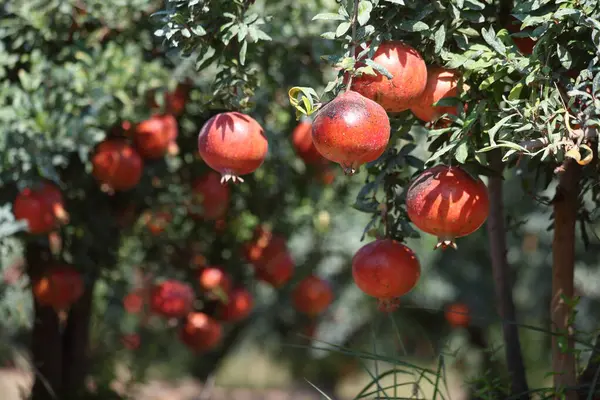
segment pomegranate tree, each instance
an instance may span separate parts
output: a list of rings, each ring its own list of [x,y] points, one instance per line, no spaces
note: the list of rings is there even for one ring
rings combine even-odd
[[[348,91],[341,94],[318,111],[313,123],[312,136],[315,147],[325,158],[340,164],[347,175],[353,175],[362,164],[375,160],[383,154],[389,141],[391,129],[389,119],[384,109],[377,103],[353,91]]]
[[[458,115],[458,111],[456,106],[433,106],[441,99],[449,97],[456,97],[458,93],[457,84],[460,77],[457,72],[445,68],[437,67],[429,67],[428,74],[427,84],[424,91],[416,100],[410,109],[415,116],[425,122],[432,122],[444,114]]]
[[[456,238],[469,235],[481,227],[486,220],[489,212],[489,199],[486,185],[478,178],[472,176],[460,167],[454,166],[438,165],[423,172],[411,182],[406,193],[406,205],[408,217],[420,230],[438,237],[438,242],[435,248],[457,247],[455,242]]]
[[[146,159],[158,159],[164,157],[167,153],[175,155],[178,151],[178,147],[176,143],[176,139],[178,135],[178,129],[177,122],[174,116],[167,114],[165,115],[155,115],[148,119],[136,125],[134,133],[134,141],[136,149],[141,156]]]
[[[97,147],[95,153],[92,157],[93,175],[101,184],[106,185],[109,189],[117,191],[123,191],[130,190],[138,184],[141,178],[143,169],[143,162],[141,157],[137,151],[123,139],[113,138],[101,142]]]
[[[321,313],[327,309],[333,300],[333,292],[329,283],[315,275],[311,275],[301,280],[292,293],[292,299],[295,309],[302,313],[311,316],[315,316]]]
[[[267,156],[268,148],[267,139],[260,124],[250,116],[237,112],[226,112],[215,115],[206,122],[200,131],[198,137],[198,147],[200,155],[207,165],[222,175],[221,181],[226,182],[230,180],[244,182],[240,176],[252,173],[261,166]]]
[[[420,277],[421,269],[419,261],[413,251],[405,245],[393,239],[378,239],[362,247],[354,256],[352,260],[352,276],[358,288],[368,295],[379,299],[379,309],[387,311],[395,309],[398,305],[397,298],[406,294],[414,288]]]
[[[254,302],[252,294],[246,289],[240,287],[232,290],[229,294],[226,303],[221,304],[217,313],[221,320],[229,322],[238,322],[248,317],[252,311]]]
[[[425,62],[418,51],[403,42],[391,41],[380,44],[373,56],[373,61],[382,66],[392,75],[392,79],[380,74],[374,75],[364,74],[353,79],[351,89],[380,104],[387,112],[400,112],[408,109],[424,90],[427,82],[427,70]]]
[[[175,280],[166,280],[153,287],[150,294],[150,308],[153,313],[168,318],[182,318],[192,310],[195,295],[192,289],[188,284]]]
[[[230,190],[229,186],[221,184],[219,174],[215,172],[210,172],[202,177],[195,180],[192,185],[193,197],[193,204],[201,206],[202,211],[198,214],[191,211],[191,216],[195,218],[201,218],[214,221],[223,218],[227,212],[230,200]]]
[[[78,300],[83,295],[84,289],[84,282],[80,272],[73,267],[68,265],[57,265],[46,268],[41,275],[32,277],[32,292],[35,299],[40,305],[52,307],[57,310],[64,310],[68,308]]]
[[[184,323],[180,331],[180,338],[183,343],[191,349],[197,352],[204,352],[212,349],[218,345],[223,334],[221,324],[211,317],[204,313],[198,312],[194,312],[188,314]]]

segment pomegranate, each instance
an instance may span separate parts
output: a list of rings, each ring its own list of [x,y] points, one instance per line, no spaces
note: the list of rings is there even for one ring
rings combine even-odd
[[[296,287],[292,293],[292,299],[294,306],[299,312],[312,316],[320,314],[327,309],[333,300],[333,292],[328,282],[316,276],[312,275],[303,279]]]
[[[201,270],[198,275],[198,280],[201,288],[207,292],[210,298],[225,299],[230,293],[232,284],[230,276],[220,267],[216,266],[208,266]]]
[[[122,342],[123,346],[129,350],[136,350],[140,347],[141,343],[141,338],[139,334],[135,333],[130,333],[128,334],[124,334],[121,339],[121,344]]]
[[[136,126],[134,136],[134,142],[137,150],[142,157],[148,159],[156,159],[164,157],[167,153],[172,154],[176,154],[178,150],[176,139],[178,135],[178,128],[176,119],[171,115],[154,115],[149,119],[141,122]]]
[[[467,327],[470,322],[469,309],[467,305],[462,303],[453,303],[446,308],[445,313],[445,317],[449,324],[453,327]]]
[[[256,265],[256,276],[258,279],[268,283],[276,288],[280,288],[291,279],[295,267],[295,263],[288,250],[286,249],[276,253],[272,256],[263,254],[260,264]]]
[[[319,110],[313,124],[312,136],[315,147],[326,159],[339,163],[347,175],[353,175],[362,164],[375,160],[382,155],[389,141],[391,129],[389,119],[384,109],[373,101],[353,91],[348,91],[338,96]]]
[[[426,88],[422,94],[411,107],[411,110],[416,117],[426,122],[432,122],[444,114],[458,115],[458,111],[456,107],[446,106],[434,106],[435,103],[444,98],[452,97],[456,97],[458,93],[457,86],[459,75],[454,71],[448,69],[437,67],[432,67],[428,69],[428,78]]]
[[[229,322],[238,322],[248,317],[252,310],[254,301],[251,293],[246,288],[235,288],[229,295],[226,303],[221,305],[219,309],[218,314],[221,320]]]
[[[357,287],[368,295],[379,299],[379,309],[389,311],[396,309],[398,305],[397,298],[411,291],[419,280],[421,268],[417,258],[412,250],[400,242],[390,239],[380,239],[363,246],[354,256],[352,262],[352,274]]]
[[[228,210],[230,198],[230,188],[226,185],[221,184],[219,174],[215,172],[210,172],[194,182],[192,188],[194,195],[193,202],[201,207],[202,211],[200,215],[192,213],[190,214],[195,217],[202,217],[207,220],[215,221],[224,217]]]
[[[409,185],[406,195],[406,202],[408,217],[421,231],[438,236],[438,242],[435,248],[441,247],[444,249],[450,246],[457,249],[455,238],[466,236],[480,228],[486,220],[489,212],[489,200],[487,188],[479,178],[474,178],[461,168],[442,165],[438,165],[423,172]]]
[[[58,188],[53,184],[49,182],[44,182],[40,186],[33,188],[26,188],[18,194],[13,205],[13,212],[17,220],[26,220],[31,234],[47,233],[56,227],[58,223],[66,223],[68,220],[68,215],[64,208],[64,203],[62,194]]]
[[[57,310],[64,310],[68,308],[78,300],[83,295],[84,289],[84,282],[80,273],[74,267],[67,265],[57,265],[46,269],[40,276],[33,277],[32,282],[32,290],[35,300],[41,305],[46,306],[50,306]]]
[[[143,164],[142,159],[135,149],[122,139],[108,139],[98,145],[95,153],[92,158],[93,169],[92,174],[98,181],[113,190],[124,191],[131,189],[138,184],[142,176]]]
[[[292,132],[292,143],[299,157],[308,165],[322,165],[328,162],[319,152],[314,145],[312,137],[312,123],[308,121],[301,121]]]
[[[197,352],[204,352],[215,348],[220,342],[222,335],[222,328],[219,322],[204,313],[194,312],[187,315],[185,323],[180,331],[180,339],[188,347]]]
[[[126,295],[123,300],[123,304],[124,308],[127,313],[136,314],[140,313],[143,309],[144,305],[144,295],[143,290],[138,289]]]
[[[150,307],[153,313],[169,318],[178,318],[183,317],[191,311],[195,297],[193,290],[190,286],[182,282],[175,280],[166,280],[152,288],[150,296]]]
[[[230,180],[244,182],[240,176],[252,173],[261,166],[265,159],[268,151],[268,143],[260,124],[250,116],[237,112],[226,112],[215,115],[206,122],[199,133],[198,144],[200,155],[207,165],[222,175],[221,181],[226,182]]]
[[[388,112],[400,112],[408,109],[424,90],[427,82],[427,69],[424,60],[416,50],[407,44],[397,41],[380,43],[373,57],[373,61],[386,68],[394,78],[390,79],[380,74],[376,76],[365,74],[354,78],[351,89],[378,103]]]
[[[512,37],[514,43],[522,54],[528,56],[532,54],[534,47],[536,43],[532,38],[528,37],[516,37]],[[521,23],[516,17],[512,17],[510,22],[507,24],[506,29],[511,33],[517,33],[521,32],[520,27]],[[530,33],[533,31],[530,29],[526,29],[525,32]]]
[[[179,83],[173,92],[164,92],[164,99],[166,111],[172,115],[179,116],[185,111],[185,107],[187,102],[190,89],[190,85],[187,83]],[[148,104],[150,108],[154,109],[158,109],[158,105],[155,100],[154,96],[154,92],[150,92],[148,99]]]
[[[331,168],[325,168],[327,169],[322,169],[319,173],[319,178],[322,184],[326,185],[330,185],[334,182],[336,175],[336,171]]]

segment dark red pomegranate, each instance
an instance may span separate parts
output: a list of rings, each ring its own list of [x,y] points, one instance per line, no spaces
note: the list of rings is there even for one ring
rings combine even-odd
[[[177,116],[179,116],[185,111],[185,107],[188,100],[191,84],[187,83],[179,83],[174,91],[164,93],[164,97],[165,109],[167,113]],[[158,109],[158,105],[154,97],[154,91],[150,92],[149,91],[148,102],[149,107],[153,109]]]
[[[80,273],[74,267],[67,265],[56,265],[48,268],[39,276],[32,277],[32,292],[36,301],[41,305],[52,307],[57,310],[64,310],[68,308],[78,300],[83,295],[84,289],[84,282]]]
[[[466,236],[480,228],[486,220],[489,212],[489,200],[487,188],[481,179],[473,177],[461,168],[439,165],[422,172],[409,186],[406,195],[406,205],[409,218],[420,230],[438,237],[436,248],[441,247],[445,249],[450,246],[456,248],[455,238]]]
[[[134,141],[136,148],[141,156],[146,159],[156,159],[164,157],[167,153],[172,154],[176,154],[178,150],[176,139],[178,135],[178,129],[177,122],[174,116],[168,115],[154,115],[149,119],[141,122],[136,126],[134,136]]]
[[[267,139],[260,124],[250,116],[237,112],[224,112],[216,115],[209,119],[202,128],[198,137],[198,146],[201,157],[207,165],[222,175],[222,183],[230,180],[244,182],[240,176],[252,173],[261,166],[267,156],[268,148]]]
[[[68,221],[68,215],[65,210],[62,194],[56,186],[48,182],[44,182],[42,185],[31,188],[26,188],[17,195],[13,205],[13,212],[16,220],[26,220],[30,234],[37,234],[48,233],[57,227],[60,222],[64,223]]]
[[[143,167],[143,163],[142,159],[135,149],[128,144],[124,139],[116,139],[112,138],[100,143],[97,147],[92,159],[93,168],[92,175],[101,183],[116,191],[125,191],[131,189],[137,185],[141,179]]]
[[[291,279],[295,268],[295,263],[291,255],[287,249],[283,250],[270,256],[270,252],[264,253],[259,264],[255,264],[256,277],[260,280],[268,283],[276,288],[280,288]]]
[[[467,305],[463,303],[453,303],[446,308],[445,313],[445,317],[449,324],[453,327],[466,327],[469,325],[470,321],[469,309]]]
[[[410,108],[415,116],[425,122],[432,122],[444,114],[458,115],[458,111],[456,106],[434,106],[434,104],[444,98],[452,97],[456,97],[458,93],[457,85],[460,75],[455,71],[439,67],[430,67],[428,70],[428,78],[426,87],[422,94],[418,97]]]
[[[200,270],[198,277],[199,284],[202,289],[207,292],[207,295],[211,298],[225,299],[229,294],[232,286],[231,279],[227,273],[220,267],[216,266],[207,266]]]
[[[532,54],[534,47],[536,43],[532,38],[528,37],[517,37],[513,36],[512,38],[514,43],[522,54],[528,56]],[[516,17],[511,17],[511,21],[506,25],[506,29],[512,34],[521,32],[520,27],[521,23]],[[525,29],[524,32],[531,33],[533,29]]]
[[[248,317],[252,311],[254,302],[252,294],[246,288],[237,288],[232,290],[228,297],[227,302],[221,305],[219,309],[218,314],[221,320],[229,322],[238,322]]]
[[[181,318],[188,314],[192,309],[195,296],[192,288],[188,285],[182,282],[174,280],[166,280],[152,288],[150,296],[150,307],[153,313],[169,318]]]
[[[412,47],[404,43],[396,41],[381,43],[374,54],[373,61],[386,68],[394,78],[390,79],[378,73],[377,76],[364,74],[359,77],[355,77],[352,83],[351,89],[378,103],[388,112],[400,112],[408,109],[421,94],[425,88],[427,80],[427,70],[425,62],[419,53]]]
[[[296,287],[292,293],[292,299],[294,306],[299,312],[312,316],[320,314],[327,309],[333,300],[333,292],[328,282],[316,276],[312,275],[302,280]]]
[[[219,322],[204,313],[195,312],[187,315],[185,323],[180,331],[180,338],[183,343],[195,352],[204,352],[215,348],[220,342],[222,335],[222,328]]]
[[[353,175],[362,164],[375,160],[383,154],[390,138],[390,122],[385,110],[377,103],[353,91],[348,91],[338,96],[319,110],[313,124],[312,136],[314,145],[324,157],[341,165],[347,175]]]
[[[312,137],[312,123],[309,121],[301,121],[292,132],[292,143],[299,157],[308,165],[320,165],[328,163],[328,162],[319,152],[314,145]]]
[[[390,239],[380,239],[363,246],[354,256],[352,262],[352,275],[357,286],[368,295],[379,299],[379,306],[381,310],[390,311],[396,308],[398,304],[397,298],[406,294],[414,288],[420,277],[421,270],[419,262],[412,250],[400,242]]]
[[[200,215],[193,213],[190,214],[194,217],[202,218],[213,221],[223,218],[227,212],[230,200],[230,186],[221,184],[221,178],[217,172],[210,172],[195,181],[192,186],[192,190],[194,194],[193,203],[198,205],[203,209]]]
[[[142,289],[138,289],[126,295],[123,300],[123,304],[124,308],[127,313],[136,314],[140,313],[143,309],[145,301],[144,298],[144,292]]]
[[[141,338],[139,334],[135,333],[131,333],[127,334],[124,334],[121,338],[121,342],[126,349],[131,350],[136,350],[140,347],[141,343]]]

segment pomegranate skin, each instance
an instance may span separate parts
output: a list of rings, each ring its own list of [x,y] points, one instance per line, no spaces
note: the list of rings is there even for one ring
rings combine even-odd
[[[168,115],[154,115],[149,119],[141,122],[135,127],[134,141],[136,148],[141,156],[146,159],[158,159],[164,157],[169,152],[174,152],[175,141],[178,135],[178,129],[177,122],[174,116]]]
[[[328,161],[319,152],[314,145],[312,137],[312,123],[308,121],[301,121],[292,132],[292,143],[299,157],[308,165],[317,165],[326,164]]]
[[[195,312],[187,315],[185,323],[180,331],[180,338],[183,343],[195,352],[204,352],[212,349],[218,345],[222,336],[222,329],[221,324],[211,317],[203,313]]]
[[[365,293],[380,300],[380,308],[395,308],[394,299],[406,294],[414,288],[420,277],[421,268],[418,259],[412,250],[400,242],[390,239],[380,239],[363,246],[354,256],[352,262],[352,275],[357,286]]]
[[[23,220],[27,221],[29,233],[36,234],[48,233],[54,229],[56,225],[56,219],[49,204],[40,194],[40,192],[27,188],[20,192],[15,199],[13,206],[13,213],[16,220]]]
[[[460,77],[455,71],[439,67],[432,67],[428,69],[428,78],[426,87],[422,94],[409,109],[416,117],[425,122],[432,122],[444,114],[458,115],[458,111],[456,106],[434,106],[434,104],[443,98],[452,97],[456,97],[458,93],[457,83]]]
[[[248,317],[253,309],[254,302],[252,294],[246,288],[236,288],[229,294],[227,303],[222,305],[219,310],[219,315],[221,320],[229,322],[238,322]]]
[[[449,324],[453,327],[466,327],[469,325],[470,321],[469,309],[467,305],[462,303],[453,303],[446,308],[445,313],[445,317]]]
[[[316,276],[312,275],[302,280],[296,287],[292,293],[292,301],[296,310],[300,312],[313,317],[319,315],[327,309],[333,300],[333,292],[328,282]]]
[[[250,116],[237,112],[226,112],[215,115],[207,121],[200,131],[198,137],[198,148],[201,157],[207,165],[222,175],[222,183],[230,180],[244,182],[240,176],[252,173],[262,165],[268,153],[268,143],[263,130],[259,123]]]
[[[78,300],[83,295],[84,289],[84,283],[80,273],[73,267],[66,265],[58,265],[49,268],[40,276],[34,278],[32,284],[32,292],[36,301],[41,305],[52,307],[57,310],[63,310],[68,308]]]
[[[125,140],[119,139],[108,139],[98,145],[95,153],[92,158],[93,169],[92,174],[99,182],[108,186],[112,189],[118,191],[125,191],[131,189],[137,185],[141,179],[143,167],[143,162],[141,157],[133,147],[128,144]]]
[[[397,41],[380,43],[373,57],[373,61],[387,69],[394,78],[390,79],[380,74],[376,76],[364,74],[353,79],[351,89],[378,103],[388,112],[399,112],[409,109],[413,103],[421,94],[425,88],[427,81],[427,67],[419,52],[407,44]]]
[[[354,91],[348,91],[338,96],[319,110],[313,123],[312,136],[313,142],[318,151],[327,159],[340,164],[347,175],[353,175],[362,164],[375,160],[383,154],[389,141],[391,131],[389,119],[384,109],[378,104]]]
[[[221,184],[221,178],[217,172],[209,172],[209,173],[193,182],[192,189],[195,195],[194,201],[202,207],[202,213],[199,215],[194,213],[190,213],[193,218],[203,218],[207,220],[214,221],[223,218],[226,214],[229,207],[230,197],[230,190],[229,186]]]
[[[438,243],[435,248],[441,247],[444,249],[448,247],[456,248],[455,238],[466,236],[480,228],[486,220],[489,212],[489,198],[486,185],[478,178],[474,178],[461,168],[438,165],[423,172],[409,184],[406,195],[406,207],[409,218],[420,230],[438,237]]]
[[[152,312],[167,318],[181,318],[188,314],[192,309],[195,296],[191,287],[185,283],[174,280],[167,280],[154,287],[151,292],[150,297],[150,307]]]
[[[263,264],[259,266],[256,266],[256,276],[258,279],[268,283],[275,288],[280,288],[290,280],[293,275],[295,267],[295,263],[291,255],[287,249],[282,251],[269,258],[263,256]]]

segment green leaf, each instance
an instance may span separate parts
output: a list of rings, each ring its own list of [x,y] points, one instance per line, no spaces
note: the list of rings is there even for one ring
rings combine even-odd
[[[351,23],[349,22],[342,22],[337,28],[335,34],[336,37],[340,37],[344,35],[350,28],[351,27]]]
[[[345,21],[348,19],[345,17],[337,13],[320,13],[313,17],[312,20],[334,20]]]
[[[530,152],[525,148],[515,143],[510,142],[506,141],[498,141],[495,145],[491,145],[483,148],[477,151],[477,153],[482,153],[490,151],[499,148],[508,148],[513,149],[517,151],[522,152],[526,154],[530,154]]]
[[[558,45],[557,43],[557,51],[559,59],[561,63],[565,69],[570,69],[572,65],[572,57],[570,53],[567,48],[563,46],[559,43]]]
[[[358,12],[357,19],[360,26],[364,25],[368,22],[370,18],[370,14],[373,8],[373,6],[371,2],[367,0],[361,0],[358,7]]]
[[[520,95],[522,91],[525,86],[522,82],[520,82],[512,88],[508,96],[508,100],[516,100],[520,98]]]
[[[514,113],[499,120],[488,132],[489,140],[491,145],[495,145],[495,137],[498,131],[511,119],[518,114]]]
[[[445,25],[441,25],[435,33],[434,35],[435,49],[435,53],[438,54],[440,53],[442,49],[445,42],[446,34],[446,29]]]
[[[419,32],[424,31],[429,29],[429,26],[425,23],[421,21],[407,20],[406,20],[397,25],[397,28],[408,32]]]
[[[243,65],[245,65],[248,42],[246,41],[244,41],[241,47],[239,55],[240,64]]]
[[[457,161],[461,164],[465,162],[467,158],[469,153],[469,149],[468,145],[466,141],[463,141],[456,149],[455,155],[454,156]]]
[[[489,30],[487,30],[484,28],[481,29],[483,39],[485,40],[487,44],[491,46],[495,51],[502,55],[506,55],[506,48],[504,44],[497,38],[494,30],[491,26]]]
[[[425,162],[428,163],[434,161],[438,159],[443,155],[447,153],[456,147],[456,142],[452,143],[449,143],[440,149],[439,149]]]
[[[371,67],[376,71],[383,75],[389,79],[392,79],[393,77],[392,75],[386,68],[370,59],[368,59],[364,61],[367,65]]]

